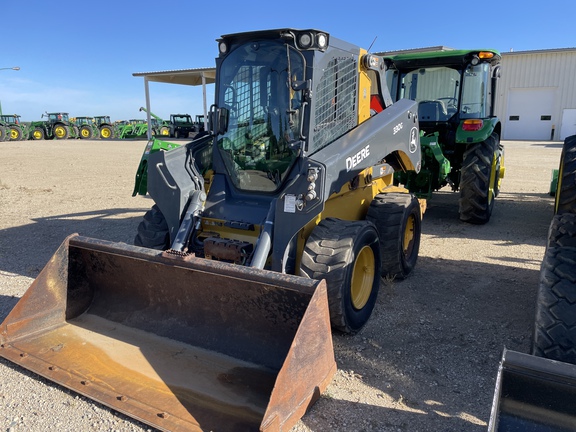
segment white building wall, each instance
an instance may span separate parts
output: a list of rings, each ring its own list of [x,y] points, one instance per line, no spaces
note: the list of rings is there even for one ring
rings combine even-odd
[[[496,104],[496,113],[502,121],[503,130],[502,139],[548,139],[561,140],[566,136],[576,133],[576,98],[576,48],[502,53],[501,73]],[[521,117],[517,120],[511,120],[510,116]]]

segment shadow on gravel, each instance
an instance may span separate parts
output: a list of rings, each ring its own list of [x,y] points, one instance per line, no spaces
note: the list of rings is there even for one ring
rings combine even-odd
[[[0,230],[0,270],[29,277],[35,278],[63,241],[70,234],[77,233],[89,237],[132,244],[138,225],[147,209],[119,208],[69,214],[65,214],[34,219],[35,223]]]
[[[20,298],[12,296],[0,295],[0,323],[5,319],[8,314],[16,304]]]
[[[352,377],[363,385],[376,390],[377,397],[373,404],[363,400],[361,391],[357,394],[354,385],[345,385],[351,391],[344,398],[334,399],[328,394],[304,421],[315,430],[329,430],[333,425],[354,421],[339,413],[350,413],[350,404],[359,413],[357,418],[363,419],[357,430],[377,431],[416,430],[445,431],[485,431],[489,418],[499,361],[504,347],[528,353],[531,338],[535,299],[539,274],[538,270],[522,269],[506,264],[495,264],[421,257],[415,270],[409,278],[400,282],[383,281],[377,305],[369,322],[360,333],[352,337],[334,334],[335,353],[340,375],[344,374],[346,383]],[[325,409],[339,418],[320,417]],[[342,405],[342,409],[332,407]]]
[[[553,213],[554,198],[546,193],[534,194],[507,193],[503,192],[496,198],[491,218],[487,224],[481,225],[476,225],[460,221],[458,203],[459,193],[439,191],[428,200],[426,212],[424,213],[422,225],[423,234],[427,234],[437,238],[448,238],[479,239],[493,241],[499,241],[517,245],[526,244],[541,246],[545,245],[548,229]]]

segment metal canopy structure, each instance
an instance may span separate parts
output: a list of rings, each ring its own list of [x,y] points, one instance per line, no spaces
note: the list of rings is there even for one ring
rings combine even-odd
[[[132,73],[136,77],[144,77],[147,116],[148,130],[148,139],[152,138],[151,123],[151,115],[149,89],[149,82],[155,82],[171,84],[176,84],[192,86],[202,85],[203,91],[203,105],[205,128],[207,128],[207,110],[206,85],[215,83],[216,72],[216,68],[201,68],[174,70],[150,72],[142,72]]]

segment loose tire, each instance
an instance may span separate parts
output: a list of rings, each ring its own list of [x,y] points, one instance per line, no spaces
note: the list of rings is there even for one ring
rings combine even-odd
[[[492,133],[488,139],[482,142],[469,145],[463,156],[463,164],[461,170],[459,210],[461,220],[467,222],[475,224],[486,224],[490,219],[494,204],[494,200],[499,192],[500,170],[503,154],[503,150],[499,143],[499,137],[498,133]]]
[[[572,213],[576,213],[576,135],[565,138],[559,168],[558,181],[555,200],[554,214]]]
[[[561,221],[568,222],[573,226],[576,221],[576,214],[555,215],[553,221],[556,225],[558,234],[555,241],[557,245],[553,247],[548,247],[542,263],[537,298],[532,354],[568,363],[576,364],[576,247],[559,245],[573,242],[574,238],[568,238],[575,234],[570,230],[561,230]]]
[[[397,193],[378,194],[371,203],[367,215],[367,220],[372,221],[378,230],[382,263],[381,268],[383,276],[401,279],[405,279],[414,268],[418,258],[421,235],[421,211],[418,199],[413,194]]]
[[[61,140],[67,139],[69,135],[69,131],[67,127],[63,125],[59,124],[54,127],[54,128],[53,132],[56,139]]]
[[[348,221],[332,218],[328,218],[321,221],[312,232],[306,243],[301,262],[300,275],[315,279],[325,279],[327,284],[329,307],[332,327],[344,333],[355,333],[363,327],[370,317],[376,301],[380,283],[381,261],[377,228],[370,221]]]
[[[151,209],[146,212],[137,229],[137,234],[134,241],[134,245],[159,250],[165,250],[169,248],[169,230],[165,218],[156,204]]]
[[[81,139],[91,139],[93,136],[93,131],[91,127],[89,126],[83,126],[80,128],[80,132],[79,134]]]

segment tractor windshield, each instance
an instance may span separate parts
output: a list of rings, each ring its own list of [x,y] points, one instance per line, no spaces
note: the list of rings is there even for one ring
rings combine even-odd
[[[244,190],[273,192],[278,189],[287,176],[298,154],[294,144],[298,138],[300,116],[299,111],[300,106],[297,93],[292,90],[292,81],[303,81],[304,59],[299,52],[277,41],[263,41],[256,43],[252,42],[239,46],[223,60],[220,68],[218,106],[229,110],[228,130],[217,138],[217,144],[225,162],[230,177],[237,188]]]
[[[421,122],[445,122],[459,112],[459,119],[486,117],[489,88],[486,84],[489,80],[490,67],[488,63],[482,63],[474,66],[470,65],[463,71],[447,67],[430,67],[417,69],[401,74],[400,91],[399,97],[411,99],[418,103],[419,118]]]

